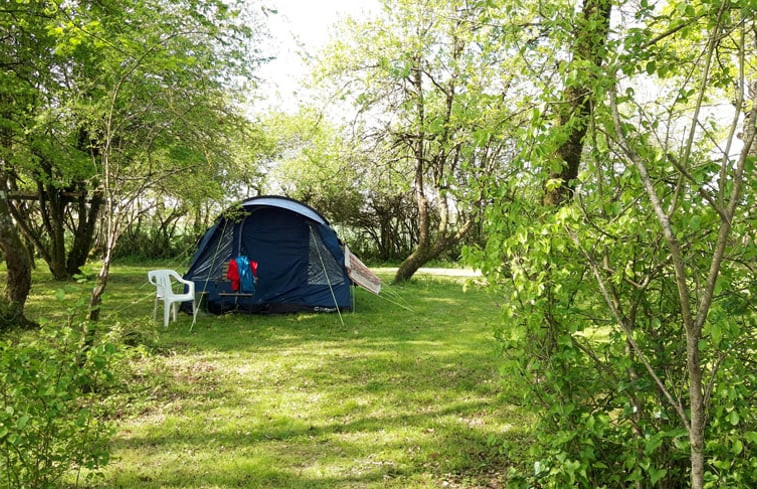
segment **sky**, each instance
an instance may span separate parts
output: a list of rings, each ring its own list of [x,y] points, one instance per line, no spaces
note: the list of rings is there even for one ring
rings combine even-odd
[[[279,13],[269,17],[268,22],[272,37],[265,54],[277,57],[258,69],[257,75],[263,80],[261,94],[264,98],[254,104],[256,109],[277,108],[292,112],[297,106],[295,96],[308,70],[302,59],[303,52],[313,56],[328,43],[335,23],[347,16],[359,18],[377,8],[378,0],[272,0],[266,3]]]

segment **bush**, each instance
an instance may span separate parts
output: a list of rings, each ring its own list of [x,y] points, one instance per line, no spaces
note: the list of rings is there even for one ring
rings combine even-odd
[[[83,340],[81,332],[69,327],[57,329],[45,326],[33,340],[25,340],[15,344],[10,341],[0,342],[0,455],[0,487],[15,488],[20,487],[43,488],[60,487],[62,477],[71,470],[87,469],[93,471],[105,465],[109,460],[108,442],[113,429],[104,419],[102,393],[113,382],[112,367],[117,349],[109,342],[100,342],[82,353]]]
[[[185,256],[195,250],[196,237],[188,234],[181,234],[177,233],[169,234],[162,233],[155,229],[133,229],[129,228],[119,240],[114,251],[114,258],[119,259],[129,258],[148,259],[174,259]]]
[[[556,211],[533,205],[531,214],[524,216],[523,206],[490,209],[492,227],[515,231],[489,241],[478,262],[491,283],[501,285],[504,319],[497,334],[507,361],[507,383],[525,386],[525,402],[540,413],[529,455],[530,462],[514,469],[508,481],[513,488],[642,488],[669,489],[687,487],[691,477],[690,410],[689,392],[692,382],[679,290],[668,249],[660,244],[653,213],[641,207],[638,190],[625,197],[637,204],[624,208],[585,196],[581,206],[567,205]],[[704,426],[703,489],[757,487],[757,459],[754,448],[757,437],[757,415],[752,404],[755,390],[754,360],[757,338],[754,334],[753,273],[745,264],[753,262],[754,248],[746,246],[749,227],[742,222],[732,228],[733,244],[727,251],[729,260],[721,264],[702,335],[697,341],[706,421]],[[707,215],[712,227],[692,229],[685,242],[687,275],[692,277],[690,297],[701,297],[711,263],[712,237],[718,235],[719,220],[692,205],[689,212]]]

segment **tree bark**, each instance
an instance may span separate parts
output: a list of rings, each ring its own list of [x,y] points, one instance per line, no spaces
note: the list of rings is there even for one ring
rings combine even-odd
[[[8,172],[11,166],[4,156],[6,152],[12,154],[13,148],[12,136],[9,127],[6,123],[0,130],[0,162],[0,250],[3,254],[7,265],[6,291],[4,297],[0,298],[0,331],[14,327],[28,327],[36,325],[26,318],[24,312],[25,304],[31,288],[31,280],[32,260],[13,219],[8,202]],[[3,114],[6,120],[10,118],[7,114]],[[5,95],[0,95],[0,99],[5,99]]]
[[[13,327],[29,327],[35,324],[25,317],[24,313],[25,303],[31,288],[31,264],[29,256],[11,216],[6,198],[6,194],[4,190],[0,196],[0,246],[6,261],[7,271],[6,293],[0,304],[0,331]]]
[[[74,192],[65,192],[55,187],[38,183],[37,198],[44,229],[36,229],[32,223],[38,216],[22,206],[9,202],[10,211],[26,239],[34,244],[56,280],[68,280],[76,274],[81,273],[81,268],[85,263],[93,246],[97,220],[103,201],[102,195],[99,191],[90,196],[83,184],[75,184],[81,190]],[[67,238],[66,219],[71,213],[74,224],[72,245],[67,249],[66,244]]]
[[[87,196],[83,195],[78,199],[77,206],[77,226],[75,230],[73,243],[68,255],[66,263],[66,271],[69,276],[73,276],[81,273],[81,267],[85,265],[94,243],[97,220],[103,203],[103,197],[101,192],[95,192],[92,196],[89,202],[87,202]]]
[[[51,185],[38,181],[38,190],[40,197],[40,210],[45,232],[49,241],[47,252],[49,257],[48,266],[55,280],[65,280],[69,278],[65,271],[65,261],[66,257],[65,242],[65,204],[59,191]],[[52,174],[51,167],[41,158],[43,162],[41,165],[48,176]],[[27,219],[31,216],[19,216]]]
[[[416,66],[413,70],[413,77],[412,84],[417,93],[416,104],[416,113],[418,128],[418,132],[414,137],[413,150],[415,162],[414,189],[418,215],[419,230],[417,247],[401,264],[394,278],[394,283],[401,283],[407,281],[423,263],[427,261],[426,257],[430,246],[430,220],[429,203],[425,193],[425,171],[426,167],[425,142],[426,135],[424,130],[425,122],[425,101],[423,95],[422,73],[421,60],[416,58],[415,62]]]
[[[416,121],[418,126],[417,133],[407,137],[412,143],[413,158],[415,162],[414,189],[417,209],[418,241],[414,250],[401,264],[393,280],[394,284],[408,281],[422,265],[437,257],[459,241],[472,228],[473,220],[469,219],[456,231],[450,231],[450,210],[444,193],[446,186],[445,177],[457,161],[459,154],[451,155],[454,151],[450,147],[452,134],[451,123],[457,90],[458,73],[454,73],[443,88],[437,85],[444,96],[445,105],[443,130],[438,133],[427,134],[425,129],[427,121],[423,82],[423,60],[418,56],[414,61],[411,84],[415,94]],[[438,213],[439,221],[435,229],[432,233],[432,207],[427,194],[427,186],[435,192],[435,204],[440,209]],[[453,59],[457,60],[461,55],[465,44],[453,33]],[[435,151],[428,149],[427,145],[432,139],[437,147]],[[428,172],[431,183],[425,181]]]
[[[586,81],[575,85],[567,86],[564,90],[559,110],[556,131],[569,127],[565,141],[557,149],[553,158],[561,165],[558,171],[551,170],[548,178],[552,182],[545,192],[543,203],[548,206],[561,205],[572,197],[580,166],[581,157],[584,145],[583,140],[587,132],[588,122],[593,110],[592,98],[593,90]],[[609,32],[611,10],[612,4],[611,0],[584,0],[582,11],[582,22],[577,27],[576,42],[573,48],[573,65],[579,65],[589,61],[594,67],[600,67],[604,59],[603,51]]]
[[[416,273],[418,269],[433,258],[424,250],[418,248],[410,254],[400,265],[395,275],[394,284],[406,282]]]

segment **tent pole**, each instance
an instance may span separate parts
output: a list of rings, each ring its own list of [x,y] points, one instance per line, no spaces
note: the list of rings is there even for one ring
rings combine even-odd
[[[205,295],[207,291],[207,286],[210,279],[211,275],[214,271],[213,268],[215,264],[217,258],[221,243],[221,239],[224,235],[228,220],[224,218],[224,224],[219,237],[218,243],[214,252],[211,262],[210,269],[209,269],[204,282],[202,291],[200,293],[200,303],[196,306],[201,306],[202,300]],[[196,310],[195,313],[195,317],[191,326],[189,332],[192,332],[196,319]],[[208,300],[206,297],[206,301]]]

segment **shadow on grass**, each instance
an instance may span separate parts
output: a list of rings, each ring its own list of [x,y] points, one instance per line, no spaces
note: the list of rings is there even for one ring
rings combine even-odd
[[[514,427],[505,432],[453,422],[448,419],[474,415],[489,407],[487,402],[476,401],[451,404],[429,412],[361,418],[347,423],[337,422],[321,426],[311,426],[301,422],[298,426],[278,425],[275,420],[249,427],[242,422],[228,426],[222,431],[195,431],[196,427],[179,425],[170,433],[131,438],[117,442],[116,451],[140,453],[148,459],[155,457],[168,458],[161,461],[161,468],[132,466],[125,471],[119,470],[118,481],[141,481],[143,487],[180,487],[190,480],[195,481],[198,487],[219,483],[223,487],[374,487],[364,484],[374,482],[376,487],[389,487],[396,481],[399,487],[409,487],[412,481],[440,481],[444,479],[478,479],[496,474],[501,477],[508,465],[508,459],[491,442],[493,436],[504,437],[517,441],[523,438],[522,429]],[[397,430],[401,436],[387,436],[387,431]],[[201,453],[191,447],[202,447]]]
[[[211,474],[205,474],[179,469],[172,470],[171,473],[161,475],[160,480],[135,472],[123,472],[123,480],[133,479],[136,487],[151,488],[155,487],[168,488],[185,488],[187,479],[193,479],[198,483],[197,487],[250,488],[257,488],[326,489],[338,487],[367,487],[366,484],[373,483],[377,487],[390,487],[386,484],[399,474],[393,474],[391,470],[374,470],[370,472],[352,476],[308,476],[277,468],[266,461],[252,460],[238,465],[229,471],[221,471]],[[244,471],[247,475],[236,475]]]
[[[196,480],[198,487],[291,487],[391,487],[437,487],[442,479],[477,481],[494,473],[501,478],[510,461],[497,449],[505,438],[517,443],[525,437],[517,409],[500,403],[488,368],[468,368],[457,366],[482,362],[471,351],[464,355],[452,354],[429,356],[419,363],[415,358],[366,359],[350,354],[351,359],[322,357],[320,364],[308,366],[293,362],[300,370],[262,373],[252,370],[237,380],[242,392],[229,385],[235,373],[224,373],[220,364],[214,371],[220,379],[205,385],[205,392],[194,391],[178,396],[188,402],[165,410],[135,433],[127,433],[114,444],[115,452],[146,460],[161,459],[160,463],[150,462],[143,467],[133,462],[120,469],[115,481],[134,488],[137,480],[141,487],[185,487],[188,480]],[[246,473],[240,473],[240,466],[255,467],[254,484]]]
[[[344,315],[344,327],[336,315],[310,314],[279,316],[202,316],[191,334],[186,315],[166,330],[157,327],[164,355],[152,357],[139,380],[137,405],[120,421],[120,430],[113,443],[115,460],[98,487],[189,487],[342,488],[499,487],[510,460],[501,449],[505,440],[516,446],[527,446],[529,414],[514,404],[503,402],[502,393],[515,399],[518,389],[504,389],[498,374],[497,345],[491,334],[498,315],[493,298],[480,291],[463,292],[459,283],[416,281],[397,289],[413,308],[411,313],[358,290],[358,312]],[[135,267],[112,279],[112,311],[120,310],[120,320],[139,322],[152,315],[152,289],[139,286],[145,271]]]

